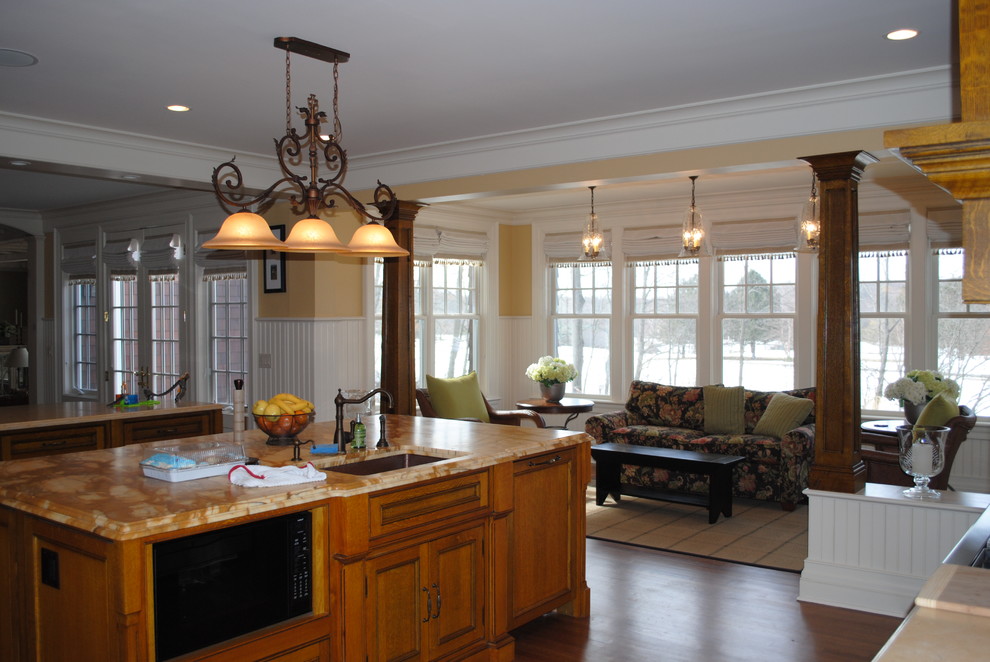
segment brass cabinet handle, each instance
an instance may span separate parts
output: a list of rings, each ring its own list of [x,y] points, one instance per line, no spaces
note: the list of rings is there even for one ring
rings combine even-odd
[[[426,616],[422,620],[423,624],[430,620],[432,611],[432,597],[429,589],[423,586],[421,590],[427,594],[427,603]]]
[[[439,587],[437,583],[433,583],[432,586],[436,591],[436,613],[431,618],[439,618],[441,609],[441,596]]]
[[[552,458],[544,461],[538,462],[529,461],[527,466],[534,467],[532,466],[548,465],[556,463],[562,459],[560,455],[556,455]]]

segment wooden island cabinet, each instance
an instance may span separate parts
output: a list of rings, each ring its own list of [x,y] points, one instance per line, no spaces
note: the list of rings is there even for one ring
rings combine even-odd
[[[394,660],[507,662],[515,657],[511,630],[553,609],[578,617],[588,616],[589,595],[584,573],[584,492],[590,476],[590,438],[581,433],[402,416],[387,416],[389,448],[322,457],[303,450],[304,458],[326,472],[327,481],[277,487],[248,488],[232,485],[225,476],[175,483],[143,477],[137,463],[143,456],[142,445],[0,462],[0,566],[0,603],[13,607],[0,611],[0,660],[156,660],[156,610],[154,550],[158,544],[294,513],[310,513],[312,609],[302,614],[168,659],[226,661],[258,660],[360,662]],[[265,466],[290,464],[293,448],[266,446],[264,433],[253,431],[205,436],[205,440],[238,441]],[[407,453],[432,456],[434,463],[361,476],[332,470],[336,465]],[[308,429],[316,443],[328,443],[333,425],[318,422]],[[378,438],[377,421],[369,422],[368,438]],[[275,567],[258,567],[255,573],[278,572]]]
[[[68,402],[43,405],[28,405],[0,408],[0,461],[115,447],[135,443],[194,437],[222,432],[222,405],[190,402],[176,404],[167,403],[151,406],[129,407],[108,407],[101,403],[87,402]]]

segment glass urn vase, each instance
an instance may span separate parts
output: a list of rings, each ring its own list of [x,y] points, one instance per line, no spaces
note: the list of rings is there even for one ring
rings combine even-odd
[[[541,396],[546,402],[553,403],[559,403],[564,396],[566,387],[566,383],[556,383],[549,386],[543,385],[541,382],[540,387]]]
[[[939,426],[916,426],[904,425],[897,428],[899,440],[899,461],[901,469],[914,478],[915,486],[903,491],[905,496],[921,499],[938,499],[942,495],[937,491],[927,486],[931,478],[940,474],[944,466],[945,454],[945,443],[950,428]]]

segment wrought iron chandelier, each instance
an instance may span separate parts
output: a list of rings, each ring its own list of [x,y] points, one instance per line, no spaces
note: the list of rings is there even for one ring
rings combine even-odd
[[[409,252],[397,245],[390,231],[378,222],[390,218],[399,203],[393,191],[379,181],[374,193],[374,206],[379,214],[373,214],[344,187],[347,165],[347,153],[341,145],[342,130],[338,110],[339,77],[338,65],[349,60],[348,53],[294,37],[276,37],[273,46],[286,51],[286,134],[275,141],[277,157],[283,176],[257,196],[250,198],[244,187],[243,176],[234,158],[217,166],[212,175],[213,190],[221,207],[231,215],[224,222],[216,236],[203,244],[204,249],[263,249],[289,252],[342,253],[371,257],[408,256]],[[305,127],[301,136],[291,124],[291,52],[333,64],[332,134],[321,134],[321,125],[328,120],[315,95],[310,93],[306,107],[297,108]],[[284,242],[275,237],[264,218],[251,210],[271,204],[275,198],[287,195],[294,213],[306,216],[294,225]],[[338,199],[369,221],[358,228],[348,245],[341,243],[331,225],[319,216],[320,211],[336,209]],[[296,174],[290,167],[304,165],[309,169],[305,174]],[[320,177],[321,160],[329,172],[328,176]]]

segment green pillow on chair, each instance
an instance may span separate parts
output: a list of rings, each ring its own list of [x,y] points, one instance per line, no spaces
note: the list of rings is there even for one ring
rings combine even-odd
[[[939,393],[929,401],[918,417],[916,422],[916,426],[943,426],[951,419],[959,415],[959,406],[943,393]]]
[[[488,411],[478,381],[476,372],[472,372],[464,376],[450,379],[436,378],[430,375],[426,376],[427,388],[431,403],[438,416],[442,418],[455,419],[470,418],[490,422]]]

